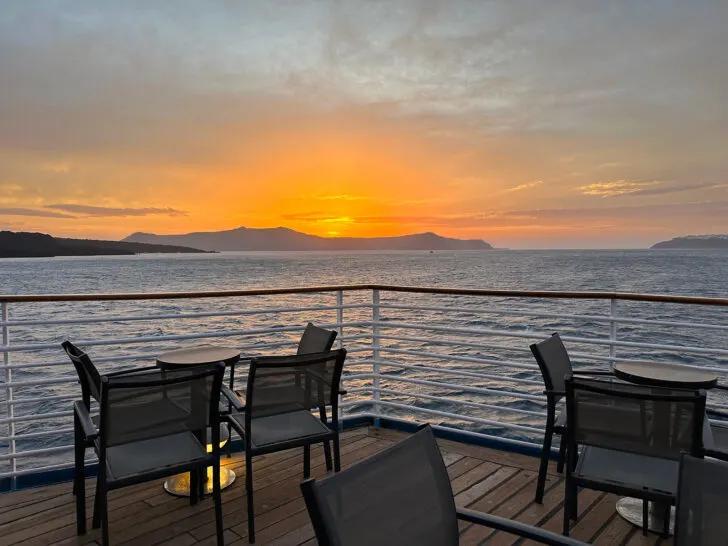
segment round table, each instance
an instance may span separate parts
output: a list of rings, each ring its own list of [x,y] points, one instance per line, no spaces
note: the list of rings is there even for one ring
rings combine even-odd
[[[227,347],[205,346],[198,346],[165,352],[157,357],[157,366],[164,368],[170,369],[193,365],[213,364],[219,362],[223,362],[226,366],[234,364],[240,359],[240,351],[236,349]]]
[[[710,371],[694,369],[679,365],[655,362],[615,363],[613,370],[616,377],[629,382],[646,386],[690,390],[710,389],[717,385],[718,378],[716,374]],[[643,522],[642,513],[643,500],[639,499],[626,497],[617,500],[617,511],[623,518],[637,526],[641,527]],[[650,506],[648,521],[648,529],[653,532],[662,533],[664,529],[664,518],[668,508],[660,503],[649,502]],[[674,507],[670,507],[670,520],[669,531],[672,535],[674,528]]]
[[[157,357],[157,366],[166,369],[176,369],[193,365],[212,364],[222,362],[227,366],[234,364],[240,359],[240,351],[229,347],[203,346],[198,346],[165,352]],[[190,496],[190,473],[184,473],[172,477],[165,481],[164,488],[168,493],[178,496]],[[225,468],[220,468],[220,488],[224,489],[230,486],[236,479],[235,471]],[[208,466],[204,486],[204,494],[212,494],[212,468]],[[220,426],[220,439],[221,445],[230,440],[226,427]],[[208,446],[211,440],[211,434],[208,429],[207,434]]]
[[[709,389],[717,386],[718,376],[713,372],[689,368],[679,365],[655,362],[632,362],[628,363],[616,363],[613,370],[616,377],[632,383],[649,386],[690,390]]]

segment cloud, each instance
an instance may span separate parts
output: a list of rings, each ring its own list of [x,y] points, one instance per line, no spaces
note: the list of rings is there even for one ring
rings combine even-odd
[[[441,227],[494,228],[504,229],[515,226],[543,226],[552,225],[556,228],[603,225],[637,226],[671,224],[680,219],[693,221],[703,219],[720,220],[728,230],[728,221],[723,220],[728,217],[728,201],[701,201],[686,203],[601,207],[587,207],[493,210],[448,214],[418,215],[362,215],[347,217],[346,221],[357,224],[376,224]],[[291,219],[303,222],[318,223],[342,220],[324,212],[285,215]]]
[[[41,166],[41,170],[58,174],[66,174],[70,173],[71,169],[71,165],[67,163],[49,163]]]
[[[507,193],[519,191],[527,189],[533,188],[542,184],[544,182],[541,180],[532,182],[526,183],[510,188],[503,190],[503,193]]]
[[[638,193],[648,188],[659,185],[663,182],[657,181],[644,181],[622,180],[590,184],[578,188],[583,194],[590,195],[594,195],[604,197],[612,197]]]
[[[73,219],[77,217],[64,213],[45,210],[40,210],[25,208],[0,208],[0,216],[22,216],[37,217],[54,218]]]
[[[121,217],[158,215],[177,216],[186,216],[188,212],[170,208],[156,208],[152,207],[140,208],[119,208],[74,204],[53,204],[51,205],[46,205],[45,208],[59,210],[86,216],[99,217]]]
[[[471,227],[534,221],[512,214],[521,199],[546,207],[602,205],[650,196],[659,201],[715,198],[728,165],[724,144],[728,138],[728,77],[726,20],[728,3],[721,1],[647,3],[622,0],[611,2],[549,2],[406,0],[399,2],[175,2],[173,8],[162,3],[73,0],[62,2],[6,2],[0,12],[0,120],[0,180],[21,184],[24,191],[0,191],[0,204],[33,210],[51,202],[62,205],[47,210],[92,218],[79,229],[125,230],[125,216],[141,216],[138,229],[223,228],[233,212],[260,214],[260,222],[280,222],[281,213],[305,211],[289,222],[315,222],[335,216],[331,212],[306,220],[306,210],[331,207],[336,215],[370,223],[391,219],[378,233],[394,231],[396,222],[422,222]],[[65,203],[168,204],[175,209],[104,207],[69,209]],[[535,216],[559,224],[557,213]],[[647,222],[633,207],[634,222]],[[499,215],[469,212],[500,209]]]
[[[677,184],[660,181],[645,181],[620,180],[610,182],[590,184],[578,188],[583,194],[610,197],[660,195],[700,190],[701,189],[711,189],[728,188],[728,184],[723,184],[711,182],[694,182],[682,184]]]
[[[352,201],[359,201],[367,199],[366,197],[362,196],[343,194],[339,195],[319,195],[313,196],[314,199],[321,200],[329,200]]]

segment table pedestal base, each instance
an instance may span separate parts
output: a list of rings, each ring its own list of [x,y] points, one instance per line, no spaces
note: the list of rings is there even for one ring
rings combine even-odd
[[[641,528],[643,524],[643,500],[634,498],[625,497],[618,500],[616,505],[617,511],[624,519]],[[650,502],[648,512],[648,530],[661,535],[664,533],[665,525],[664,519],[666,511],[666,506],[659,503]],[[675,507],[670,507],[669,515],[670,513],[669,534],[674,534]]]
[[[183,473],[172,477],[164,482],[164,489],[169,493],[176,496],[190,497],[190,473]],[[220,488],[222,490],[230,486],[236,480],[236,475],[234,471],[226,468],[220,468]],[[212,467],[207,467],[204,488],[204,495],[212,494],[213,484],[212,476],[213,472]]]

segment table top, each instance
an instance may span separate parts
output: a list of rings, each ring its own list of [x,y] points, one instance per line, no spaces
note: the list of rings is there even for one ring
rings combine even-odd
[[[223,362],[227,365],[233,364],[240,359],[240,351],[234,348],[217,346],[196,346],[167,352],[162,354],[157,357],[157,365],[170,367],[194,365],[209,364],[219,362]]]
[[[695,389],[707,389],[715,387],[718,379],[715,372],[690,368],[674,364],[655,362],[635,362],[633,363],[615,363],[614,368],[614,374],[619,378],[634,383],[651,386],[656,386],[672,388]]]

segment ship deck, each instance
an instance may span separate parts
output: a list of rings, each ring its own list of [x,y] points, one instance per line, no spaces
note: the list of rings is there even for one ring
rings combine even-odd
[[[438,440],[450,474],[457,505],[499,515],[559,532],[562,524],[563,480],[551,466],[543,506],[533,502],[538,465],[537,458],[446,440]],[[110,492],[109,501],[111,543],[116,544],[153,545],[172,544],[178,546],[215,544],[214,514],[210,497],[192,507],[188,500],[171,496],[163,490],[161,480]],[[302,450],[296,449],[254,458],[255,480],[256,544],[281,546],[312,545],[316,543],[299,487],[302,476]],[[87,480],[89,533],[81,538],[75,535],[74,500],[69,483],[24,490],[0,495],[0,541],[3,545],[100,544],[99,532],[90,528],[94,480]],[[615,509],[616,496],[583,489],[579,496],[579,520],[572,530],[573,537],[599,545],[667,545],[673,542],[652,534],[643,536],[641,531],[618,516]],[[226,545],[248,545],[243,458],[238,455],[224,461],[225,465],[235,470],[239,479],[222,493]],[[404,438],[406,433],[393,430],[362,427],[342,433],[342,467],[346,468]],[[481,527],[461,524],[461,544],[507,545],[517,543],[517,538]],[[312,450],[312,476],[319,477],[325,473],[323,451],[315,446]]]

